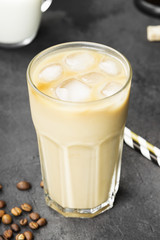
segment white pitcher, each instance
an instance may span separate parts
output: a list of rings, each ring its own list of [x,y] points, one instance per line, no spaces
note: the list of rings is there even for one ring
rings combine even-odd
[[[52,0],[0,0],[0,46],[5,47],[14,47],[23,46],[29,44],[35,37],[38,31],[40,25],[42,13],[46,11],[50,6],[52,2]]]

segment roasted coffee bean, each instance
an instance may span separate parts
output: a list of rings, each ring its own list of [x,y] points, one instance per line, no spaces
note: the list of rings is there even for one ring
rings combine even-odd
[[[19,234],[17,235],[16,236],[16,240],[24,240],[25,239],[25,235],[23,234]]]
[[[7,240],[7,238],[1,235],[0,236],[0,240]]]
[[[26,238],[26,240],[32,240],[33,239],[33,235],[32,232],[28,231],[25,231],[24,234]]]
[[[26,226],[28,223],[28,221],[25,217],[23,220],[22,218],[19,222],[21,226]]]
[[[30,222],[29,225],[30,228],[34,230],[38,229],[39,226],[37,222]]]
[[[40,215],[38,213],[34,212],[31,212],[33,213],[29,213],[31,214],[29,215],[31,219],[31,220],[36,221],[40,218]]]
[[[47,223],[46,219],[44,218],[40,218],[37,222],[40,227],[45,226]]]
[[[25,181],[20,181],[22,182],[17,183],[17,187],[18,189],[23,191],[28,190],[31,188],[31,184],[30,183]]]
[[[44,188],[44,182],[42,180],[40,183],[40,187],[43,188]]]
[[[11,229],[15,232],[19,232],[20,230],[20,228],[18,224],[13,223],[12,225],[11,223]]]
[[[6,202],[2,200],[0,200],[0,208],[4,208],[6,206]]]
[[[1,191],[3,187],[0,183],[0,191]]]
[[[8,239],[10,239],[12,237],[13,233],[11,229],[7,229],[9,230],[5,230],[3,234],[4,237]]]
[[[32,206],[26,203],[25,203],[21,205],[22,210],[27,211],[25,212],[30,212],[32,210]]]
[[[2,222],[5,224],[11,224],[12,222],[12,217],[8,214],[4,214],[2,218]]]
[[[5,213],[5,211],[4,210],[0,210],[0,218],[2,218],[2,217]]]
[[[11,209],[11,213],[15,216],[17,216],[21,215],[22,211],[19,207],[15,207]]]

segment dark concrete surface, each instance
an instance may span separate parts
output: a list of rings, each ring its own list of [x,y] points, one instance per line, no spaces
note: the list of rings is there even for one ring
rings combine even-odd
[[[0,182],[4,187],[2,192],[0,192],[0,198],[7,201],[6,213],[11,208],[19,205],[24,202],[28,202],[33,206],[35,211],[39,212],[42,216],[47,218],[48,222],[47,226],[35,232],[35,239],[42,240],[129,240],[155,240],[160,238],[160,168],[147,160],[143,156],[124,145],[122,169],[120,188],[116,199],[115,206],[110,210],[92,219],[69,219],[65,218],[46,206],[44,199],[43,191],[39,186],[41,179],[40,166],[35,132],[31,120],[25,74],[28,63],[38,52],[52,45],[68,41],[81,40],[92,41],[102,43],[117,49],[125,55],[130,61],[133,68],[133,78],[130,102],[130,107],[128,115],[127,126],[135,132],[139,134],[158,147],[160,142],[160,42],[154,43],[148,42],[146,38],[146,29],[147,25],[160,24],[160,20],[143,14],[135,8],[133,1],[117,0],[108,1],[104,0],[54,0],[52,6],[43,16],[41,26],[38,34],[35,40],[29,45],[25,47],[17,49],[4,49],[0,48]],[[21,180],[29,180],[32,184],[32,189],[27,192],[21,192],[16,189],[16,183]],[[0,235],[7,227],[0,223]]]

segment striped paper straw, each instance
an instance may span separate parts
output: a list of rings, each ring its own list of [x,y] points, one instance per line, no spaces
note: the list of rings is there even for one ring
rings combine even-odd
[[[160,166],[160,149],[154,146],[148,142],[143,138],[139,136],[126,127],[125,126],[124,135],[124,141],[127,145],[141,153],[141,154],[149,160],[150,160],[156,163]]]

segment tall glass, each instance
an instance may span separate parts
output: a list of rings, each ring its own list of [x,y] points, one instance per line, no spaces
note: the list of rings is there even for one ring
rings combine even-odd
[[[39,148],[42,175],[44,183],[44,188],[46,203],[52,208],[67,217],[84,217],[89,218],[97,215],[112,207],[119,187],[121,163],[121,159],[123,144],[123,135],[127,114],[132,74],[131,66],[128,61],[122,54],[111,48],[101,44],[85,42],[71,42],[54,46],[45,50],[36,56],[30,63],[27,71],[27,75],[30,103],[32,118],[36,130]],[[127,75],[127,79],[125,85],[116,93],[109,97],[102,99],[89,102],[71,102],[59,100],[49,96],[38,90],[34,84],[33,73],[35,68],[47,57],[53,55],[58,52],[76,47],[86,49],[94,49],[95,51],[104,52],[117,58],[124,67]]]

